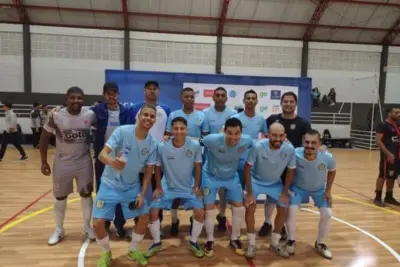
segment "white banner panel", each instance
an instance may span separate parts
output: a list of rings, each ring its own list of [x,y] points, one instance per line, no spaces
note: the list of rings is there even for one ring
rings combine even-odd
[[[213,104],[212,98],[214,91],[217,87],[223,87],[227,90],[228,96],[228,100],[227,105],[233,108],[242,107],[244,106],[243,101],[244,93],[249,90],[254,90],[258,95],[258,99],[257,112],[261,114],[266,118],[272,114],[281,113],[280,102],[281,95],[287,92],[291,91],[298,95],[298,87],[284,86],[265,86],[243,85],[221,84],[213,84],[191,83],[184,83],[184,87],[190,87],[194,89],[196,93],[196,100],[195,109],[201,110]]]

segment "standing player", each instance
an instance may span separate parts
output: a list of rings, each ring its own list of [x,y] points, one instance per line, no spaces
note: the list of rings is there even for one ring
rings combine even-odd
[[[393,190],[396,178],[400,175],[400,127],[398,123],[400,119],[400,108],[389,108],[386,120],[378,125],[376,131],[376,144],[380,149],[380,158],[379,175],[376,182],[376,194],[374,202],[377,206],[383,207],[385,205],[382,201],[382,192],[383,186],[386,180],[386,195],[384,201],[387,204],[400,205],[400,204],[393,196]]]
[[[212,134],[219,133],[223,128],[225,121],[233,115],[237,113],[236,110],[230,108],[225,105],[228,99],[226,89],[222,87],[217,87],[214,91],[213,97],[214,105],[207,108],[203,110],[205,116],[204,123],[204,132]],[[226,208],[225,189],[221,189],[219,192],[220,205],[219,210],[219,214],[217,215],[218,227],[218,231],[226,231],[226,218],[225,214]],[[205,155],[206,155],[207,151],[204,151]]]
[[[78,191],[81,197],[81,205],[84,222],[84,232],[89,239],[94,240],[95,236],[90,226],[92,212],[93,202],[91,194],[93,190],[93,164],[90,152],[90,127],[95,123],[96,119],[94,112],[87,109],[82,109],[84,98],[84,92],[78,87],[70,87],[67,92],[67,107],[62,108],[57,112],[51,115],[49,119],[46,123],[40,139],[41,169],[42,173],[48,177],[51,173],[51,169],[48,163],[47,158],[48,147],[50,139],[55,130],[57,139],[56,153],[53,165],[53,191],[55,199],[54,205],[54,209],[56,224],[56,229],[49,239],[47,244],[52,245],[57,244],[64,236],[64,227],[63,227],[68,195],[73,192],[73,184],[74,178],[76,179]]]
[[[149,228],[154,241],[146,256],[151,257],[161,249],[160,232],[160,222],[158,218],[159,209],[170,210],[172,207],[174,199],[179,198],[183,203],[185,209],[193,209],[194,213],[193,227],[191,234],[189,249],[193,252],[196,257],[204,257],[204,252],[198,245],[197,240],[203,228],[204,220],[204,205],[200,198],[202,152],[199,142],[187,137],[187,122],[185,118],[181,117],[175,117],[171,123],[172,126],[171,131],[173,136],[169,141],[159,143],[158,148],[158,158],[155,173],[157,184],[157,188],[154,194],[155,198],[151,205],[150,220]],[[161,167],[164,171],[164,176],[161,181]]]
[[[292,92],[285,92],[281,97],[281,103],[282,113],[269,116],[266,121],[268,128],[274,123],[277,122],[281,123],[284,126],[286,135],[288,140],[295,148],[302,147],[304,135],[311,129],[310,123],[306,120],[302,118],[295,113],[297,105],[297,95]],[[261,237],[270,235],[272,230],[271,218],[276,204],[270,202],[269,204],[267,200],[265,202],[265,221],[259,231],[259,236]],[[285,240],[287,239],[287,234],[285,228],[283,228],[282,235],[282,239]],[[283,183],[285,184],[286,170],[282,174],[281,178]]]
[[[285,249],[292,255],[295,253],[295,238],[296,216],[303,199],[311,196],[314,202],[319,209],[320,215],[318,234],[315,244],[315,248],[325,259],[332,259],[332,254],[324,242],[324,239],[328,233],[330,222],[332,215],[332,199],[331,190],[336,174],[336,163],[335,159],[331,153],[319,151],[320,141],[320,133],[315,130],[311,130],[306,133],[304,143],[304,148],[295,148],[296,158],[296,167],[295,176],[290,190],[295,194],[290,200],[290,206],[287,220],[288,234],[288,241]]]
[[[217,192],[222,188],[226,188],[226,198],[232,202],[232,228],[230,244],[237,254],[244,255],[244,251],[239,237],[240,231],[245,215],[245,209],[243,205],[243,197],[242,186],[237,171],[237,167],[242,154],[253,145],[253,139],[247,135],[242,135],[242,124],[238,118],[230,118],[225,122],[224,133],[214,134],[209,134],[203,138],[203,143],[207,151],[207,159],[203,166],[202,183],[202,190],[204,198],[205,212],[205,227],[207,235],[207,242],[204,247],[204,252],[206,256],[213,256],[215,208],[215,204]]]
[[[187,121],[187,136],[194,139],[199,140],[204,132],[204,113],[200,111],[194,110],[195,97],[195,93],[192,88],[186,87],[181,92],[181,101],[183,105],[182,109],[171,112],[167,122],[166,133],[171,136],[171,122],[174,118],[181,117],[185,118]],[[176,199],[172,205],[171,214],[172,225],[171,226],[171,235],[176,236],[179,231],[179,227],[178,210],[180,203],[180,199]]]
[[[107,267],[111,266],[112,256],[109,244],[109,237],[105,225],[106,220],[111,221],[114,216],[116,205],[121,203],[123,214],[126,219],[139,218],[132,235],[132,240],[129,247],[128,257],[142,266],[147,265],[147,260],[142,253],[137,251],[137,246],[143,238],[148,225],[148,204],[145,199],[145,195],[152,176],[153,168],[156,162],[156,155],[157,143],[149,132],[156,119],[156,110],[154,106],[144,105],[141,111],[136,125],[126,125],[118,127],[113,133],[100,153],[99,158],[106,166],[102,175],[102,182],[96,198],[93,215],[97,241],[102,248],[103,252],[98,263],[98,267]],[[143,186],[140,185],[139,174],[143,167],[145,170]]]
[[[288,191],[294,175],[294,170],[296,166],[296,160],[294,147],[290,143],[285,142],[286,136],[284,126],[278,123],[273,123],[269,129],[269,139],[265,139],[258,141],[250,151],[244,171],[247,195],[246,196],[246,221],[248,236],[248,247],[246,253],[246,258],[254,258],[256,253],[256,236],[254,224],[255,224],[256,200],[259,195],[263,194],[277,202],[279,201],[277,215],[275,219],[275,226],[271,238],[270,248],[274,250],[277,254],[283,257],[290,257],[289,253],[279,244],[281,237],[281,232],[286,219],[288,203]],[[284,186],[281,180],[281,175],[287,167],[286,180]]]

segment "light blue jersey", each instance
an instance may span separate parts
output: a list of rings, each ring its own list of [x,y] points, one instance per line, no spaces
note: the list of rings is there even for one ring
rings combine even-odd
[[[331,153],[325,152],[318,152],[316,159],[312,161],[308,161],[304,156],[304,148],[295,148],[296,162],[296,170],[293,185],[303,190],[311,192],[317,191],[325,188],[327,177],[327,172],[332,171],[336,169],[336,163],[335,159]]]
[[[193,171],[195,162],[202,163],[202,158],[201,147],[198,141],[187,138],[183,147],[177,148],[173,145],[172,139],[167,142],[162,142],[158,144],[157,156],[157,165],[162,167],[164,175],[162,181],[167,187],[170,192],[185,193],[191,193],[194,183]]]
[[[257,114],[253,117],[249,117],[243,112],[239,112],[241,113],[234,114],[232,117],[238,118],[241,122],[243,127],[242,130],[242,134],[244,134],[248,135],[254,139],[255,140],[259,138],[259,133],[266,134],[267,132],[267,127],[266,122],[263,116],[258,114]]]
[[[296,163],[295,150],[293,146],[288,142],[284,142],[279,149],[275,150],[270,148],[270,139],[262,139],[255,144],[250,150],[247,160],[247,163],[253,166],[252,171],[252,178],[254,182],[264,185],[271,185],[281,181],[281,176],[286,167],[292,169],[296,168]]]
[[[214,106],[211,106],[207,108],[203,110],[203,111],[205,115],[204,128],[203,132],[208,132],[211,134],[216,133],[220,133],[221,129],[223,128],[226,121],[229,118],[233,115],[237,113],[236,110],[226,107],[225,108],[222,112],[217,111]]]
[[[209,134],[203,138],[203,143],[207,150],[207,158],[206,162],[203,166],[203,170],[217,179],[224,180],[232,179],[236,175],[238,163],[244,151],[252,147],[254,141],[250,136],[246,135],[242,135],[237,145],[233,147],[228,147],[225,140],[225,133],[220,133],[218,134]]]
[[[167,132],[171,132],[172,127],[171,123],[174,118],[178,117],[182,117],[186,119],[188,124],[187,126],[188,134],[189,137],[200,138],[202,134],[203,131],[204,133],[204,124],[205,116],[203,112],[201,111],[194,110],[191,114],[187,114],[181,109],[179,110],[173,111],[168,118],[166,130]]]
[[[144,140],[138,140],[135,136],[136,125],[125,125],[117,127],[105,145],[112,149],[115,155],[119,155],[120,152],[123,152],[126,162],[124,169],[120,172],[108,165],[106,165],[101,178],[103,183],[115,188],[130,189],[139,183],[139,173],[144,166],[156,164],[157,156],[156,149],[157,151],[157,143],[153,137],[149,134],[147,136]]]

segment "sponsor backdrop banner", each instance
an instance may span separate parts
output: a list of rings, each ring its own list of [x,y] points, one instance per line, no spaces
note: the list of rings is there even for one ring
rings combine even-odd
[[[256,112],[260,113],[266,118],[272,114],[281,113],[281,108],[280,103],[281,95],[291,91],[298,95],[298,87],[288,86],[261,86],[245,85],[223,84],[214,84],[192,83],[184,83],[182,87],[190,87],[194,89],[196,93],[196,100],[195,109],[201,110],[213,104],[212,96],[215,89],[220,86],[226,88],[228,95],[228,100],[227,105],[235,108],[240,107],[244,107],[243,101],[245,92],[249,90],[254,90],[258,96],[258,103]]]
[[[181,108],[180,95],[181,91],[184,86],[190,86],[194,88],[197,93],[196,103],[198,103],[197,108],[203,108],[212,103],[211,93],[217,86],[223,86],[227,89],[229,97],[228,104],[234,107],[243,105],[242,101],[244,92],[247,90],[252,89],[258,92],[259,101],[258,106],[258,111],[266,116],[270,114],[280,112],[280,98],[283,93],[289,91],[294,91],[298,96],[298,114],[305,119],[311,120],[311,78],[271,77],[240,76],[230,75],[203,74],[142,71],[105,70],[105,81],[108,82],[112,81],[118,84],[120,92],[120,101],[128,106],[132,104],[144,101],[144,84],[148,81],[158,81],[160,88],[159,102],[169,106],[171,110],[176,110]]]

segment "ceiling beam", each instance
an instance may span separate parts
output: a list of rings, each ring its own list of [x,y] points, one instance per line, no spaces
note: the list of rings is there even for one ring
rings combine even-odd
[[[128,11],[127,0],[121,0],[123,14],[124,22],[124,26],[125,30],[128,30],[129,28],[129,16]]]
[[[389,7],[400,8],[400,4],[396,3],[380,2],[376,1],[372,1],[354,0],[334,0],[334,2],[338,3],[342,3],[358,5],[367,5],[378,6]]]
[[[319,22],[328,6],[333,1],[327,0],[323,0],[315,1],[315,0],[311,2],[313,2],[317,5],[311,18],[309,22],[309,27],[308,25],[303,37],[304,40],[310,40],[315,31],[316,27],[319,23]]]
[[[25,23],[29,23],[29,18],[24,5],[23,0],[13,0],[13,5],[10,5],[16,8],[19,15],[20,21],[20,22],[24,24]]]
[[[222,36],[224,32],[224,28],[226,20],[227,13],[230,2],[230,0],[221,0],[223,1],[222,4],[221,13],[219,18],[219,22],[217,35],[220,36]]]
[[[400,32],[400,16],[390,29],[382,41],[383,44],[392,45],[394,40],[395,40],[397,36]]]

